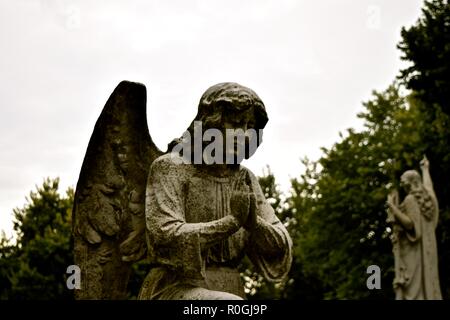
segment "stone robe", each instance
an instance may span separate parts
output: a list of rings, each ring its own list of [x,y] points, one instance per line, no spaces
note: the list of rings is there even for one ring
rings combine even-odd
[[[266,200],[256,177],[246,168],[242,166],[227,177],[215,177],[200,170],[194,164],[182,164],[180,156],[173,153],[160,156],[151,166],[148,182],[146,201],[146,217],[147,237],[150,258],[153,267],[146,278],[140,292],[139,299],[237,299],[246,298],[237,268],[245,253],[268,281],[281,281],[288,273],[292,262],[292,241],[286,229],[274,213],[273,209]],[[257,225],[251,232],[239,226],[230,211],[230,199],[233,190],[241,190],[246,183],[256,197]]]
[[[429,300],[442,299],[439,282],[438,265],[437,246],[435,234],[435,230],[437,223],[437,214],[438,216],[437,202],[433,198],[435,205],[434,216],[429,218],[425,217],[421,212],[419,204],[415,197],[410,193],[400,206],[402,212],[412,220],[413,226],[411,230],[401,228],[398,235],[399,255],[399,261],[395,262],[399,264],[399,270],[400,274],[396,275],[395,283],[400,287],[397,293],[397,299],[412,300]]]

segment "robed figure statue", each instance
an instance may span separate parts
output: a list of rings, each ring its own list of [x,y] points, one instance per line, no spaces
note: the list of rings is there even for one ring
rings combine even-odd
[[[393,223],[393,231],[392,238],[395,261],[395,271],[394,288],[397,300],[433,300],[442,299],[439,281],[438,266],[438,256],[435,232],[439,216],[438,202],[434,191],[429,169],[429,162],[425,156],[421,163],[422,178],[416,170],[406,171],[401,177],[400,184],[407,194],[402,203],[398,205],[398,192],[394,192],[389,195],[387,203],[388,209],[388,221]]]

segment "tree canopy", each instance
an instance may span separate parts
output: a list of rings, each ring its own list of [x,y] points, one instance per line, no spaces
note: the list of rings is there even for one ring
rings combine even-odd
[[[440,223],[437,230],[441,283],[444,299],[450,296],[450,280],[447,266],[450,262],[449,245],[450,189],[448,184],[450,163],[449,115],[450,91],[450,7],[448,1],[442,0],[425,1],[422,13],[416,24],[401,31],[402,39],[398,46],[403,54],[403,59],[410,63],[409,67],[400,71],[397,81],[383,92],[373,92],[373,98],[364,104],[364,111],[357,116],[363,120],[365,128],[359,132],[350,129],[330,148],[324,148],[322,157],[317,161],[312,162],[305,159],[306,172],[292,182],[292,196],[289,200],[300,226],[296,232],[296,267],[293,276],[296,280],[302,277],[315,280],[324,299],[393,298],[392,281],[394,275],[392,249],[389,238],[391,230],[386,223],[385,200],[390,189],[398,186],[399,176],[408,169],[418,169],[420,159],[426,154],[431,162],[431,172],[440,205]],[[367,277],[366,268],[372,264],[380,266],[382,273],[382,290],[368,290],[365,281]],[[295,285],[293,292],[299,292],[300,286]]]
[[[66,270],[69,265],[73,264],[71,238],[71,214],[74,193],[72,189],[67,190],[66,194],[62,196],[58,193],[59,179],[46,179],[40,187],[30,193],[27,203],[22,207],[14,210],[14,228],[17,238],[15,244],[3,235],[0,240],[0,299],[7,299],[23,300],[32,299],[70,299],[73,295],[66,287]]]

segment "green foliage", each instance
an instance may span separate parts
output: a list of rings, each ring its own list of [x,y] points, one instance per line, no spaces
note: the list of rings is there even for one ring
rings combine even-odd
[[[393,278],[391,246],[384,207],[389,185],[399,173],[406,163],[418,163],[420,152],[416,139],[411,138],[412,113],[406,107],[405,99],[400,96],[398,86],[394,84],[383,93],[373,92],[374,98],[365,104],[365,112],[359,115],[365,122],[365,129],[359,133],[350,129],[342,140],[329,149],[323,149],[324,155],[318,162],[303,161],[307,171],[298,179],[292,180],[292,196],[290,200],[293,207],[297,208],[296,212],[301,227],[297,235],[296,262],[303,267],[304,276],[315,280],[326,299],[359,299],[392,297],[391,283]],[[371,291],[366,288],[367,267],[373,264],[379,265],[382,270],[383,288],[388,290]]]
[[[257,272],[251,262],[246,258],[241,266],[241,275],[243,279],[246,292],[249,300],[272,299],[295,299],[314,300],[322,298],[321,288],[317,279],[305,276],[302,262],[298,259],[299,255],[299,247],[297,243],[302,230],[303,225],[296,214],[301,207],[299,203],[294,203],[295,200],[291,197],[287,197],[281,193],[275,177],[268,166],[267,169],[258,179],[265,197],[274,209],[275,213],[287,228],[289,233],[293,239],[294,244],[293,265],[287,278],[281,283],[274,284],[266,281],[262,275]]]
[[[316,162],[304,160],[306,171],[300,178],[292,180],[292,196],[287,200],[299,224],[294,233],[295,253],[294,267],[301,271],[294,278],[294,293],[306,288],[300,286],[300,275],[309,281],[303,283],[310,292],[319,292],[327,299],[367,299],[392,298],[393,261],[389,237],[390,231],[385,221],[386,217],[384,203],[390,188],[396,187],[401,173],[408,169],[418,169],[418,164],[423,155],[427,155],[431,162],[431,172],[441,209],[440,224],[437,231],[439,250],[441,281],[444,297],[449,298],[450,281],[446,266],[450,263],[449,187],[450,149],[449,129],[450,77],[450,8],[448,1],[436,0],[425,3],[422,15],[416,25],[402,31],[402,40],[399,47],[404,54],[403,58],[413,64],[401,72],[400,79],[413,92],[405,98],[400,94],[400,85],[394,84],[384,92],[374,92],[371,100],[364,104],[365,111],[358,115],[364,122],[366,128],[359,133],[351,129],[331,149],[323,149],[324,156]],[[365,282],[367,278],[366,269],[371,264],[380,265],[382,272],[382,290],[367,290]]]
[[[422,116],[422,103],[413,95],[407,98],[400,96],[398,84],[393,84],[384,92],[373,92],[373,99],[364,104],[365,111],[358,115],[364,121],[365,129],[359,132],[350,129],[342,140],[329,149],[323,149],[324,156],[316,162],[304,160],[306,171],[300,178],[292,180],[292,195],[289,201],[299,225],[294,237],[296,243],[294,268],[298,267],[304,272],[299,274],[314,283],[316,291],[322,292],[325,299],[380,299],[393,298],[392,282],[394,274],[390,238],[390,228],[386,223],[385,200],[391,188],[398,187],[399,176],[407,169],[417,169],[420,160],[430,147],[429,141],[424,140],[421,134],[429,125]],[[367,267],[373,264],[380,266],[382,271],[382,290],[368,290],[366,286]],[[294,277],[294,291],[303,289],[297,285],[299,279]],[[440,218],[445,229],[448,220],[445,216]],[[442,283],[443,288],[448,288],[448,282],[444,276]],[[441,185],[437,188],[449,188]]]
[[[403,59],[411,63],[410,67],[402,70],[400,77],[407,87],[412,90],[417,102],[417,107],[423,125],[417,128],[418,133],[425,145],[424,150],[432,165],[430,169],[431,174],[440,206],[440,223],[437,230],[437,235],[440,264],[440,273],[442,288],[444,297],[450,297],[450,272],[447,271],[450,264],[450,190],[449,186],[450,176],[450,89],[450,4],[448,0],[425,1],[421,16],[415,25],[402,29],[402,40],[398,46],[403,53]]]
[[[133,263],[132,268],[128,284],[128,299],[132,300],[136,300],[139,294],[140,290],[145,278],[150,270],[150,263],[145,259],[140,261]]]
[[[404,53],[402,59],[411,62],[411,66],[401,71],[400,77],[406,83],[407,87],[415,92],[419,97],[423,101],[431,108],[433,104],[437,104],[445,114],[450,115],[450,79],[448,74],[450,67],[450,4],[448,0],[434,0],[430,1],[425,1],[421,16],[415,25],[408,28],[402,28],[401,34],[402,40],[397,47]]]
[[[13,243],[3,235],[0,241],[0,299],[28,300],[32,299],[36,300],[45,299],[72,299],[72,293],[66,287],[66,270],[69,265],[73,264],[71,236],[71,215],[74,193],[72,189],[68,190],[65,196],[61,196],[58,192],[59,179],[46,179],[41,187],[37,188],[37,191],[31,193],[26,205],[22,208],[14,209],[14,230],[17,236],[16,243]]]
[[[294,245],[294,262],[286,283],[275,286],[268,283],[254,269],[248,260],[244,261],[241,272],[250,299],[393,299],[392,281],[394,274],[392,248],[384,204],[389,190],[398,187],[399,176],[407,169],[418,169],[419,160],[426,154],[431,164],[430,170],[440,206],[440,219],[437,231],[441,285],[444,298],[450,298],[450,188],[450,118],[450,6],[448,0],[425,1],[421,16],[416,24],[401,31],[402,39],[398,46],[404,59],[412,64],[400,72],[401,85],[395,83],[383,92],[373,92],[372,99],[364,104],[364,111],[358,115],[364,123],[364,129],[358,132],[350,128],[331,148],[323,149],[324,155],[317,161],[303,160],[305,172],[292,182],[291,192],[287,197],[279,192],[274,175],[268,170],[259,180],[266,197],[292,236]],[[58,194],[58,180],[47,179],[42,186],[30,194],[30,199],[22,209],[15,209],[14,229],[17,234],[17,244],[0,235],[0,299],[72,299],[72,294],[65,286],[66,267],[72,263],[71,214],[73,191],[69,189],[64,197]],[[149,267],[145,262],[134,264],[129,284],[129,298],[135,299]],[[373,264],[380,266],[382,271],[382,290],[368,290],[366,286],[367,267]],[[400,94],[402,84],[410,91],[407,96]]]

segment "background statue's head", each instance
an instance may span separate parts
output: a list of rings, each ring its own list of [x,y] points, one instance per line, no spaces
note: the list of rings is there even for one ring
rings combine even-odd
[[[421,213],[429,220],[433,219],[433,218],[437,213],[437,208],[433,201],[431,196],[428,191],[424,188],[420,174],[415,170],[409,170],[402,174],[400,181],[401,185],[407,193],[415,197],[420,209]]]
[[[415,170],[409,170],[405,172],[401,176],[400,180],[400,184],[404,190],[408,193],[414,190],[416,190],[421,189],[422,183],[420,174]]]
[[[257,134],[257,141],[256,145],[259,146],[262,141],[262,130],[268,122],[268,118],[264,104],[257,94],[252,90],[239,84],[231,82],[217,84],[207,89],[201,98],[198,107],[198,111],[196,116],[190,125],[187,130],[192,137],[194,134],[194,124],[201,122],[203,132],[209,129],[217,129],[223,132],[225,138],[225,129],[241,129],[246,132],[249,129],[254,129]],[[181,142],[181,138],[173,140],[169,145],[169,152],[177,144]],[[246,151],[245,158],[249,158],[253,154],[255,150],[251,152]]]

